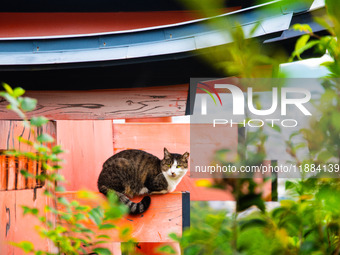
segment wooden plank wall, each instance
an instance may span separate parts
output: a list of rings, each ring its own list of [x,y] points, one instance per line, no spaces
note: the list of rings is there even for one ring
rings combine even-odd
[[[52,251],[53,247],[46,239],[42,240],[39,235],[35,232],[34,226],[40,224],[35,218],[30,216],[23,216],[22,205],[34,206],[42,210],[45,205],[49,204],[49,200],[43,195],[43,188],[33,189],[36,185],[31,181],[27,183],[17,171],[25,164],[30,169],[34,170],[34,162],[27,163],[28,161],[22,158],[16,159],[9,157],[8,163],[9,165],[7,175],[3,171],[7,169],[5,160],[0,161],[0,186],[8,190],[0,190],[0,254],[7,255],[17,255],[26,254],[19,249],[9,245],[9,241],[19,242],[25,240],[33,242],[37,248],[39,248]],[[24,128],[21,121],[0,121],[0,150],[9,150],[14,148],[29,151],[31,150],[26,145],[19,142],[16,137],[20,135],[29,140],[33,140],[33,134]],[[54,122],[51,122],[43,129],[55,138],[56,131]],[[41,130],[36,130],[36,133],[43,131]],[[46,215],[46,217],[51,217],[51,215]]]

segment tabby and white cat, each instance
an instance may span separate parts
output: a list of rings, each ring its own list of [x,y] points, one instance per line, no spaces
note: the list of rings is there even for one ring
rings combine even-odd
[[[115,191],[121,202],[127,205],[130,210],[130,214],[139,214],[145,212],[151,204],[151,197],[145,196],[140,203],[136,203],[130,201],[129,197],[131,198],[137,195],[152,194],[163,194],[174,191],[176,187],[186,173],[188,168],[188,159],[190,153],[186,152],[182,155],[170,152],[164,147],[164,157],[161,161],[158,157],[141,150],[124,150],[114,155],[105,161],[101,172],[98,179],[98,190],[105,195],[111,190]]]

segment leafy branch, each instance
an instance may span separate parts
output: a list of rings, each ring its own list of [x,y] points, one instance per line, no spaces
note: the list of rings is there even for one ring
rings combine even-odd
[[[113,222],[122,218],[127,212],[126,206],[121,204],[115,194],[110,193],[107,200],[94,192],[82,190],[77,192],[78,200],[69,201],[65,195],[65,188],[59,184],[66,180],[59,172],[61,167],[59,164],[63,160],[60,156],[64,151],[60,145],[54,145],[54,138],[50,135],[46,133],[36,133],[36,129],[42,127],[50,121],[43,116],[33,117],[28,119],[26,114],[34,110],[37,104],[37,100],[27,97],[23,97],[25,90],[21,88],[12,89],[8,84],[3,84],[5,91],[0,91],[0,96],[6,99],[9,103],[7,109],[11,110],[18,114],[23,120],[23,125],[28,128],[35,138],[33,141],[18,137],[19,141],[28,145],[31,151],[21,151],[15,150],[7,151],[6,154],[17,157],[25,157],[33,161],[41,163],[42,170],[40,174],[35,175],[22,168],[20,172],[24,177],[34,179],[38,182],[44,183],[44,194],[50,202],[43,208],[22,206],[24,215],[32,215],[37,218],[40,223],[36,228],[42,239],[48,239],[57,247],[56,252],[50,252],[36,248],[33,243],[26,241],[11,244],[20,248],[27,253],[38,255],[67,254],[79,254],[91,252],[101,255],[112,254],[109,249],[100,247],[100,244],[110,243],[110,237],[105,234],[97,234],[104,230],[118,231],[122,239],[130,243],[133,241],[129,235],[130,232],[128,228],[120,228]],[[92,208],[90,203],[101,201],[99,206]],[[88,222],[94,224],[95,228],[89,227]]]

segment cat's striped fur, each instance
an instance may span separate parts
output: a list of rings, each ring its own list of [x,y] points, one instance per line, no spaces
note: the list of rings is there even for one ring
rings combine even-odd
[[[173,191],[186,173],[188,168],[188,161],[189,153],[187,152],[182,155],[169,152],[165,147],[164,149],[164,157],[162,160],[151,154],[141,150],[128,150],[122,151],[114,155],[105,161],[103,168],[98,179],[98,188],[100,192],[106,195],[111,190],[115,191],[121,202],[128,206],[131,214],[139,214],[145,212],[151,204],[151,197],[145,196],[140,203],[135,203],[128,199],[137,195],[154,194],[162,194]]]

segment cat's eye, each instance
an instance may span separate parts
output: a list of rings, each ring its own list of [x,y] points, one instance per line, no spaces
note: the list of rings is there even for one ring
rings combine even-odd
[[[176,168],[181,168],[181,166],[177,165]]]
[[[167,165],[170,167],[168,168],[171,168],[171,164]]]

